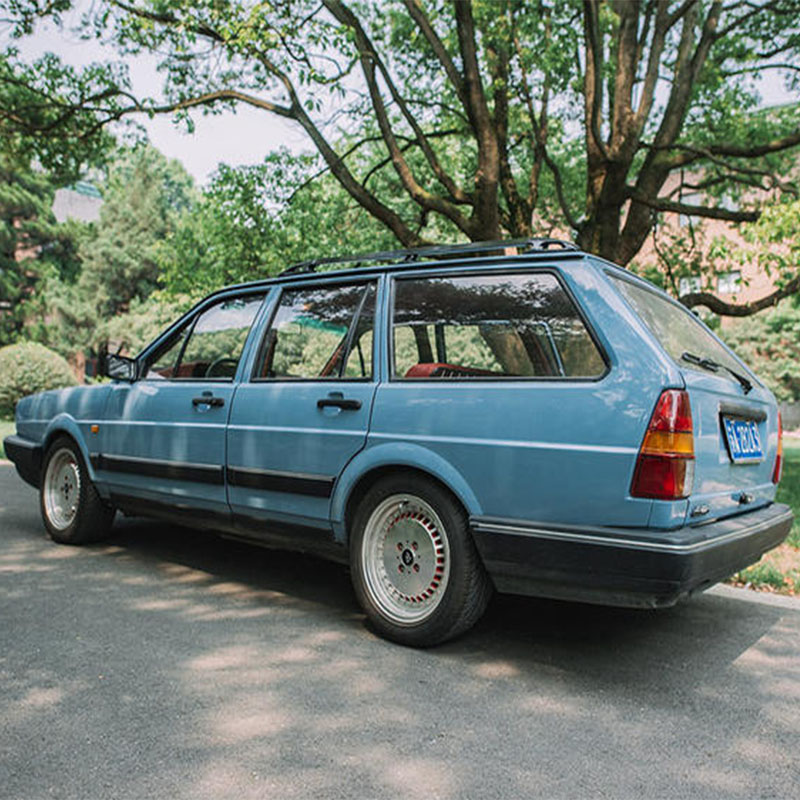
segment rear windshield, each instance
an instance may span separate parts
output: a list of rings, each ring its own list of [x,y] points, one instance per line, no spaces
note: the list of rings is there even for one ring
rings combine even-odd
[[[618,288],[669,355],[683,368],[703,369],[682,359],[683,353],[689,353],[702,358],[710,359],[741,374],[743,366],[688,309],[654,292],[612,275],[611,276]]]

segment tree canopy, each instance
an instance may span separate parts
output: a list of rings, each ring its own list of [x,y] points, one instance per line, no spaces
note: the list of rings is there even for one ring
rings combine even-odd
[[[114,61],[77,70],[62,66],[52,55],[27,65],[11,50],[5,55],[14,76],[12,101],[0,109],[0,133],[38,133],[43,140],[64,128],[76,142],[87,142],[103,126],[134,113],[174,114],[192,124],[193,112],[214,113],[242,104],[288,119],[304,130],[333,178],[356,203],[407,246],[444,238],[486,239],[570,230],[584,248],[626,265],[637,255],[661,212],[741,223],[759,218],[758,199],[798,191],[786,177],[800,146],[800,126],[796,106],[754,112],[759,100],[757,76],[770,72],[796,91],[800,72],[800,0],[567,0],[553,4],[538,0],[396,0],[384,3],[301,0],[262,3],[215,0],[97,0],[83,14],[83,33],[107,44],[110,56],[156,55],[165,83],[151,96],[134,96],[125,69]],[[16,0],[7,11],[18,37],[32,34],[41,16],[57,20],[73,3]]]

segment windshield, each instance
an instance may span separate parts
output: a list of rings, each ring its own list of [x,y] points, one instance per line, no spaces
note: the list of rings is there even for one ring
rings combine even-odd
[[[688,353],[701,359],[709,359],[729,369],[740,373],[746,369],[688,309],[655,292],[613,275],[610,276],[624,296],[669,355],[683,368],[688,367],[704,371],[701,365],[682,359],[683,353]]]

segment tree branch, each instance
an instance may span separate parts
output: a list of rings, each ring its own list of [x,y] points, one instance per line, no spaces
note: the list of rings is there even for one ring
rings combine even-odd
[[[597,150],[604,160],[609,160],[609,155],[600,131],[599,120],[602,107],[602,45],[599,35],[599,23],[597,15],[596,0],[585,0],[584,7],[584,26],[586,45],[586,58],[584,82],[585,111],[587,134],[589,134]]]
[[[449,219],[461,230],[468,235],[473,231],[470,222],[460,211],[456,205],[428,191],[419,184],[403,155],[403,151],[398,144],[377,81],[375,71],[381,68],[380,59],[370,39],[357,18],[341,0],[323,0],[326,7],[336,20],[353,31],[363,72],[368,88],[372,104],[380,130],[396,171],[405,189],[414,201],[422,207],[436,211]],[[382,74],[390,87],[390,92],[396,100],[402,101],[387,72],[381,69]],[[441,176],[445,175],[426,140],[422,148],[427,149]],[[413,127],[419,138],[424,135],[414,119]],[[449,181],[453,188],[458,191],[454,183]],[[466,198],[462,196],[462,201],[466,203]]]
[[[720,315],[735,317],[746,317],[777,304],[780,300],[800,292],[800,275],[789,281],[782,287],[760,299],[741,304],[729,303],[708,292],[700,292],[690,293],[678,299],[688,308],[702,305],[707,307],[713,312]]]
[[[467,99],[469,117],[475,131],[478,147],[478,167],[476,175],[475,203],[471,220],[480,237],[495,238],[499,235],[498,185],[499,181],[499,149],[481,78],[477,57],[476,35],[471,3],[454,0],[454,8],[459,45],[464,69],[464,92]]]
[[[652,198],[647,195],[638,192],[630,186],[627,195],[633,200],[647,207],[657,211],[677,213],[687,216],[694,216],[736,222],[754,222],[760,217],[760,211],[734,211],[722,208],[716,208],[682,203],[669,200],[665,198]]]
[[[408,12],[431,47],[434,53],[444,68],[447,75],[466,111],[468,111],[468,103],[464,86],[463,77],[456,67],[439,36],[435,32],[430,22],[422,9],[420,0],[403,0]]]

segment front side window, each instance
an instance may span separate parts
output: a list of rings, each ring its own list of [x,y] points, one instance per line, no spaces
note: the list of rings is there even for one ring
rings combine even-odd
[[[222,300],[190,319],[187,324],[157,351],[150,360],[145,375],[145,379],[180,379],[231,380],[234,376],[250,329],[264,298],[263,294]]]
[[[394,376],[400,378],[474,379],[478,378],[543,377],[592,378],[602,375],[606,368],[603,358],[571,300],[555,276],[549,273],[537,273],[405,279],[396,280],[393,326]]]
[[[373,337],[376,285],[369,284],[303,287],[284,291],[273,320],[262,343],[261,358],[256,377],[262,379],[367,379],[373,376]]]

